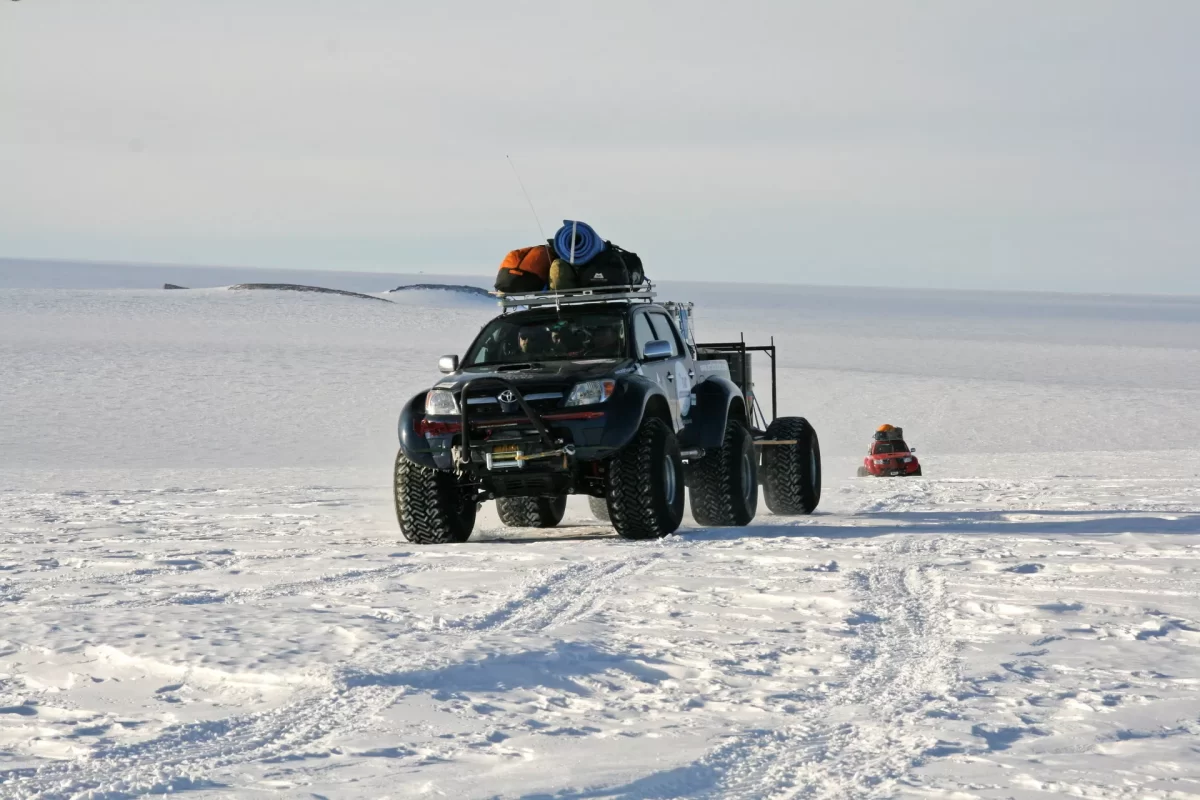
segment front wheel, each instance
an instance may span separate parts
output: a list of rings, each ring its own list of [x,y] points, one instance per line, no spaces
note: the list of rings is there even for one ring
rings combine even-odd
[[[473,531],[476,515],[476,505],[473,498],[460,484],[455,474],[421,466],[407,459],[401,450],[397,455],[394,471],[394,492],[395,508],[401,532],[408,541],[419,544],[461,543],[467,541]]]
[[[864,466],[860,465],[857,469],[856,477],[866,477],[870,475],[869,470]]]
[[[758,493],[757,460],[752,436],[746,426],[735,419],[727,423],[724,439],[721,448],[711,451],[696,463],[689,463],[689,487],[692,515],[697,523],[704,526],[745,526],[752,521],[757,511]]]
[[[764,498],[769,509],[777,515],[797,515],[810,514],[818,505],[821,493],[821,460],[817,434],[805,418],[781,417],[772,422],[766,432],[766,440],[794,441],[794,444],[763,446]]]
[[[612,458],[609,465],[607,503],[611,521],[619,536],[629,539],[653,539],[665,536],[675,531],[681,523],[684,509],[684,479],[682,458],[675,434],[660,418],[645,419],[634,439]]]
[[[567,502],[567,495],[550,497],[501,497],[496,500],[497,511],[502,522],[509,527],[547,528],[557,527],[564,515]]]

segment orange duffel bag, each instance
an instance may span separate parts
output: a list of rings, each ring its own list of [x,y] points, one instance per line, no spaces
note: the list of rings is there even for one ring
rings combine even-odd
[[[548,286],[552,257],[547,244],[511,250],[501,263],[495,284],[496,291],[506,293],[536,292],[544,290]]]

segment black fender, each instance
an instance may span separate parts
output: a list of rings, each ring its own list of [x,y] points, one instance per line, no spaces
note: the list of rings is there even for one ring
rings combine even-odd
[[[661,387],[641,375],[633,374],[619,379],[614,394],[605,404],[605,427],[600,446],[606,450],[617,450],[628,444],[636,435],[648,411],[652,415],[661,415],[670,427],[671,424],[669,400]]]
[[[425,400],[427,392],[424,391],[414,396],[403,408],[398,421],[398,434],[401,449],[407,459],[419,465],[432,469],[437,468],[428,443],[425,438],[416,431],[416,423],[425,417]]]
[[[693,389],[695,401],[688,416],[691,421],[680,434],[680,446],[685,449],[693,448],[716,449],[723,445],[726,427],[731,416],[744,422],[748,420],[744,398],[737,386],[731,380],[721,377],[711,377],[695,385]]]

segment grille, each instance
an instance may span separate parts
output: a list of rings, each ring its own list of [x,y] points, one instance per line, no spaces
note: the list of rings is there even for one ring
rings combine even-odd
[[[489,415],[496,415],[502,412],[502,406],[495,391],[471,393],[466,401],[473,413]],[[556,391],[552,392],[531,392],[523,396],[526,401],[533,410],[542,413],[556,410],[560,408],[564,396],[563,392]],[[519,407],[514,403],[505,411],[519,411]]]

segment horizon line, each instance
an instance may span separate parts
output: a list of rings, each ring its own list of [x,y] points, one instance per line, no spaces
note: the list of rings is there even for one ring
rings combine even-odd
[[[936,286],[909,286],[767,281],[728,281],[667,278],[666,282],[692,283],[718,286],[741,285],[775,286],[910,292],[939,292],[968,294],[1027,295],[1044,295],[1078,297],[1126,297],[1167,299],[1200,300],[1200,293],[1182,292],[1177,293],[1118,291],[1092,292],[1045,289],[1027,289],[967,288]],[[343,269],[311,267],[294,267],[210,264],[175,262],[142,262],[101,259],[82,259],[47,257],[0,256],[0,266],[6,262],[18,262],[53,265],[68,265],[104,267],[205,269],[287,271],[326,273],[344,273],[350,275],[420,275],[464,278],[471,277],[472,273],[454,272],[436,272],[386,271],[378,269]],[[664,281],[652,280],[656,284]]]

